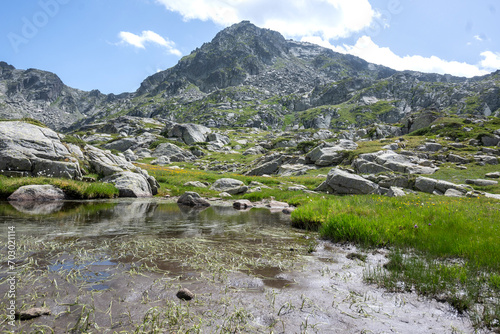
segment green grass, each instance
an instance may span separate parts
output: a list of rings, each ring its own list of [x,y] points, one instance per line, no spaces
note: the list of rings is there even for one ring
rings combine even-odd
[[[442,165],[438,171],[428,177],[432,178],[446,181],[451,182],[457,184],[465,184],[467,179],[486,179],[485,174],[499,171],[500,168],[499,165],[491,165],[487,164],[484,166],[480,166],[474,163],[464,165],[468,168],[464,170],[457,169],[453,164],[446,164]],[[474,189],[491,193],[500,194],[500,184],[484,187],[473,186]],[[492,179],[498,181],[497,179]]]
[[[71,199],[88,199],[113,198],[118,196],[118,190],[113,184],[99,182],[89,183],[80,181],[54,178],[42,177],[9,178],[4,176],[0,176],[0,199],[6,199],[16,190],[21,186],[30,185],[37,185],[50,184],[62,189]]]
[[[300,207],[292,213],[292,224],[297,227],[318,230],[322,237],[337,242],[353,242],[366,247],[390,247],[392,254],[386,269],[376,268],[369,271],[366,277],[369,282],[374,282],[393,291],[410,291],[415,290],[421,294],[440,298],[448,302],[460,312],[469,312],[476,326],[498,327],[500,316],[500,301],[491,297],[498,296],[500,281],[500,244],[498,240],[500,233],[500,202],[484,199],[462,199],[439,197],[428,195],[412,195],[404,198],[390,198],[379,196],[351,196],[331,198],[313,201]]]

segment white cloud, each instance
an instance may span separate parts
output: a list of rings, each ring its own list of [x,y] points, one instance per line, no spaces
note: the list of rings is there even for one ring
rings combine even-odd
[[[417,55],[409,56],[400,56],[396,54],[389,48],[385,47],[381,47],[374,43],[369,36],[363,36],[358,39],[355,45],[350,45],[334,46],[329,41],[314,37],[305,37],[301,40],[321,45],[341,53],[355,55],[369,62],[386,66],[398,70],[412,70],[430,73],[449,74],[457,76],[471,77],[488,74],[495,69],[500,68],[500,54],[495,54],[488,51],[481,54],[485,59],[477,65],[473,65],[462,62],[444,60],[436,56],[426,57]]]
[[[475,34],[474,39],[476,39],[478,41],[482,41],[484,40],[480,37],[482,36],[476,35]]]
[[[165,48],[166,48],[167,52],[180,57],[182,54],[179,50],[175,48],[175,43],[169,40],[164,38],[158,34],[152,31],[143,31],[141,35],[136,35],[132,33],[123,31],[119,33],[120,43],[123,44],[128,44],[138,48],[145,49],[145,43],[151,43],[156,44]]]
[[[186,20],[196,19],[212,21],[223,26],[227,26],[245,20],[249,20],[258,26],[276,30],[288,37],[294,37],[308,35],[317,35],[327,39],[333,39],[345,37],[369,27],[373,19],[379,15],[371,6],[368,0],[239,0],[155,0],[159,3],[164,5],[170,11],[178,12]]]
[[[481,66],[490,71],[495,71],[500,69],[500,53],[495,53],[490,51],[486,51],[481,53],[481,56],[484,58],[480,63]]]

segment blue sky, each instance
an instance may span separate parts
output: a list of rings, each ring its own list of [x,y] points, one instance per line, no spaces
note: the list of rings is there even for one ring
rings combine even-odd
[[[0,59],[21,69],[36,68],[54,72],[69,86],[84,90],[98,89],[104,93],[134,92],[147,76],[175,65],[180,58],[214,37],[216,33],[225,27],[243,20],[249,20],[259,26],[279,31],[287,38],[317,43],[339,52],[353,54],[372,62],[385,65],[400,70],[407,69],[467,76],[482,75],[500,68],[500,3],[496,0],[455,1],[433,0],[190,0],[25,0],[21,1],[4,1],[0,15]]]

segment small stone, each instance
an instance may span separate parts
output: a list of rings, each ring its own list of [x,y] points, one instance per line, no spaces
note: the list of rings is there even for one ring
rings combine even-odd
[[[287,207],[289,208],[284,208],[282,211],[282,213],[286,214],[290,214],[296,209],[292,207]]]
[[[485,177],[490,178],[500,178],[500,172],[493,172],[491,173],[487,173],[485,176]]]
[[[45,307],[42,307],[38,308],[31,308],[27,310],[21,311],[15,315],[16,319],[23,320],[27,320],[32,319],[38,317],[42,315],[50,315],[51,313],[50,309],[49,309]]]
[[[189,290],[185,288],[181,288],[177,293],[176,295],[179,299],[184,300],[189,300],[193,299],[195,295]]]

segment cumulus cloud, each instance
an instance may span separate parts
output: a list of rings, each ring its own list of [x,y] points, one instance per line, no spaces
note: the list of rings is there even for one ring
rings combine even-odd
[[[308,35],[316,35],[326,39],[334,39],[347,37],[354,33],[369,27],[373,20],[378,14],[371,6],[368,0],[275,0],[271,1],[265,0],[194,0],[190,1],[180,0],[155,0],[170,11],[177,12],[186,20],[196,19],[212,21],[223,26],[227,26],[245,20],[249,20],[258,26],[276,30],[288,37],[294,37]]]
[[[119,33],[120,43],[125,44],[131,45],[138,48],[145,49],[145,44],[149,43],[156,44],[165,48],[168,53],[181,57],[182,53],[175,47],[175,43],[169,40],[164,38],[158,34],[152,31],[143,31],[140,36],[135,34],[128,32],[123,31]]]
[[[333,45],[328,41],[315,36],[303,37],[302,40],[320,45],[341,53],[355,55],[369,62],[389,67],[398,70],[412,70],[430,73],[449,74],[457,76],[470,77],[488,74],[495,69],[500,68],[500,54],[496,54],[492,52],[484,52],[480,55],[485,58],[479,65],[473,65],[456,61],[447,61],[435,56],[425,57],[419,55],[405,56],[400,56],[396,54],[388,47],[380,47],[368,36],[361,36],[354,45]]]
[[[490,71],[495,71],[500,69],[500,53],[495,53],[490,51],[486,51],[481,53],[481,56],[484,58],[480,63],[481,66]]]

